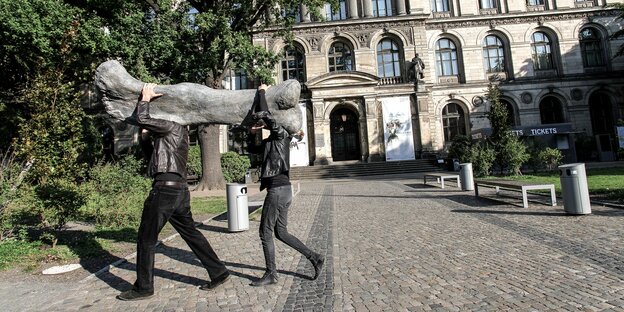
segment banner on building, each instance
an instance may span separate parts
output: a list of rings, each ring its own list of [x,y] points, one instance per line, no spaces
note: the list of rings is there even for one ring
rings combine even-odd
[[[307,131],[306,102],[300,102],[299,107],[302,113],[302,129],[304,132],[303,137],[298,136],[294,136],[291,141],[290,150],[290,163],[291,167],[305,166],[309,166],[308,137],[309,133],[305,133]]]
[[[412,160],[415,159],[410,103],[410,99],[407,95],[403,97],[399,97],[385,98],[381,99],[383,114],[384,136],[385,151],[386,161]]]
[[[623,148],[624,150],[624,127],[618,126],[617,128],[617,132],[619,144],[619,148]]]

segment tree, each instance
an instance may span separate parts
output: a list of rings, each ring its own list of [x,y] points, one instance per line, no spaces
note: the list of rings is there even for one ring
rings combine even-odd
[[[609,5],[609,6],[614,8],[619,11],[619,16],[615,19],[619,20],[623,20],[624,18],[624,3],[614,3]],[[610,37],[610,40],[614,40],[619,38],[624,37],[624,29],[622,28],[613,33]],[[624,44],[622,44],[618,49],[618,50],[614,57],[618,57],[624,55]]]
[[[208,1],[188,0],[191,16],[191,25],[184,34],[183,49],[185,57],[181,80],[204,83],[215,89],[223,88],[221,83],[230,69],[240,69],[266,83],[271,83],[273,69],[278,60],[278,56],[260,46],[255,46],[252,41],[253,33],[270,28],[278,36],[287,40],[291,39],[289,31],[294,22],[294,13],[302,5],[306,5],[314,15],[318,15],[318,8],[324,5],[325,1],[313,0],[289,0],[283,1],[271,0],[259,1],[255,0],[233,1]],[[218,125],[206,125],[200,127],[199,133],[202,158],[202,176],[197,189],[222,189],[226,186],[221,168],[218,137],[219,131]]]
[[[499,166],[501,174],[505,168],[509,168],[510,172],[517,174],[521,174],[520,169],[521,165],[530,158],[523,143],[515,135],[511,133],[510,116],[506,106],[501,101],[501,92],[498,86],[490,83],[488,86],[487,98],[490,105],[490,110],[486,113],[491,125],[492,133],[488,139],[491,143],[496,156],[495,155],[496,162]]]

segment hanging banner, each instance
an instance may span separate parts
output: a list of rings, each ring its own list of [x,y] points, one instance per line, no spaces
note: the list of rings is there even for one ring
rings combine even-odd
[[[292,138],[290,148],[290,163],[291,167],[305,166],[309,166],[308,139],[307,127],[306,108],[306,102],[300,102],[299,107],[302,113],[302,123],[303,136],[296,135]]]
[[[618,140],[619,144],[619,148],[620,148],[624,149],[624,127],[620,126],[618,126],[617,129]]]
[[[412,129],[410,99],[407,95],[403,97],[381,98],[383,114],[385,151],[386,161],[414,160],[415,158]]]

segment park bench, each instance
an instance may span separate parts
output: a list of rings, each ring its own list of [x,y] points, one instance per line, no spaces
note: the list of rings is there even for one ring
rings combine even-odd
[[[542,184],[519,181],[512,180],[496,179],[476,179],[474,184],[475,188],[475,196],[479,197],[479,186],[492,188],[496,188],[495,189],[498,196],[501,189],[513,191],[520,191],[522,195],[523,207],[528,209],[528,204],[527,191],[532,190],[541,190],[543,189],[550,190],[551,202],[551,206],[556,206],[556,198],[554,184]]]
[[[439,172],[433,172],[429,173],[424,173],[423,176],[423,183],[427,185],[428,178],[434,178],[440,184],[442,189],[444,189],[444,186],[445,180],[452,179],[450,180],[455,179],[457,182],[457,186],[461,188],[461,184],[460,180],[459,175],[455,173]]]

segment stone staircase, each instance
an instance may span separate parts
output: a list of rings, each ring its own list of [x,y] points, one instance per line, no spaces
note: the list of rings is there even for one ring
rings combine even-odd
[[[361,163],[334,165],[311,166],[303,167],[291,167],[290,174],[291,180],[322,179],[345,178],[362,176],[385,175],[439,171],[441,170],[436,164],[435,159],[419,159],[417,160],[385,162]]]

